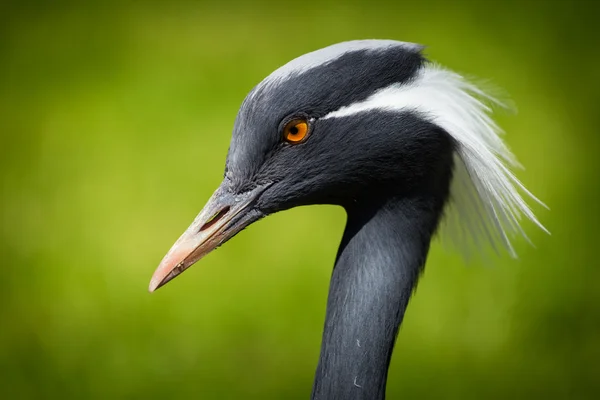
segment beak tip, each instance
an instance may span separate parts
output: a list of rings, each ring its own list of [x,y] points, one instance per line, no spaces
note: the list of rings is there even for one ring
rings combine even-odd
[[[170,280],[163,277],[157,276],[157,274],[155,274],[152,278],[149,285],[148,290],[151,293],[155,292],[158,289],[168,282]]]
[[[182,267],[183,263],[179,263],[172,269],[166,273],[159,267],[151,279],[148,289],[151,294],[160,288],[165,285],[179,275],[182,271],[181,267]]]
[[[160,287],[159,284],[156,283],[154,279],[152,279],[149,285],[148,289],[149,293],[153,293],[154,292]]]

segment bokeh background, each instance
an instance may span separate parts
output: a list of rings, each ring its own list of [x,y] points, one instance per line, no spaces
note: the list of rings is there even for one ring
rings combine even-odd
[[[147,282],[160,259],[195,216],[220,181],[234,117],[246,93],[272,70],[300,54],[346,39],[389,38],[427,44],[429,57],[460,72],[485,78],[509,92],[520,112],[498,116],[511,147],[526,167],[517,176],[551,208],[533,207],[553,235],[548,236],[530,224],[524,226],[535,246],[517,240],[518,261],[505,256],[468,266],[436,241],[423,278],[409,308],[391,365],[388,398],[449,399],[600,399],[600,268],[598,260],[600,209],[599,127],[600,53],[598,2],[593,1],[472,1],[348,2],[344,1],[258,2],[86,2],[4,1],[0,3],[0,160],[1,169],[0,390],[1,399],[191,399],[308,399],[318,356],[330,272],[345,220],[343,209],[325,206],[306,207],[272,216],[254,225],[157,293],[147,294]]]

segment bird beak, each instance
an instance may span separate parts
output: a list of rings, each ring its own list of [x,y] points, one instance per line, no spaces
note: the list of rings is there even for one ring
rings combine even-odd
[[[188,228],[175,243],[163,259],[154,273],[149,286],[149,291],[152,292],[169,282],[203,257],[231,238],[247,226],[261,217],[261,213],[253,208],[255,202],[268,185],[263,185],[242,194],[234,194],[226,179],[208,201],[206,205]]]

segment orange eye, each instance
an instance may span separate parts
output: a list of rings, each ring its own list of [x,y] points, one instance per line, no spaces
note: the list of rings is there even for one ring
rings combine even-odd
[[[303,119],[295,119],[288,122],[283,129],[283,133],[284,139],[290,143],[295,144],[300,143],[305,140],[308,135],[309,126],[307,121]]]

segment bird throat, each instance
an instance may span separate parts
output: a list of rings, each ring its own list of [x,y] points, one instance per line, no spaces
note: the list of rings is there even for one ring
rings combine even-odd
[[[444,194],[427,193],[396,196],[360,201],[347,209],[348,219],[332,275],[327,304],[327,310],[320,357],[312,393],[312,399],[326,400],[337,399],[353,400],[362,399],[384,399],[388,369],[396,337],[412,292],[415,287],[426,260],[431,238],[438,224],[446,198]]]

